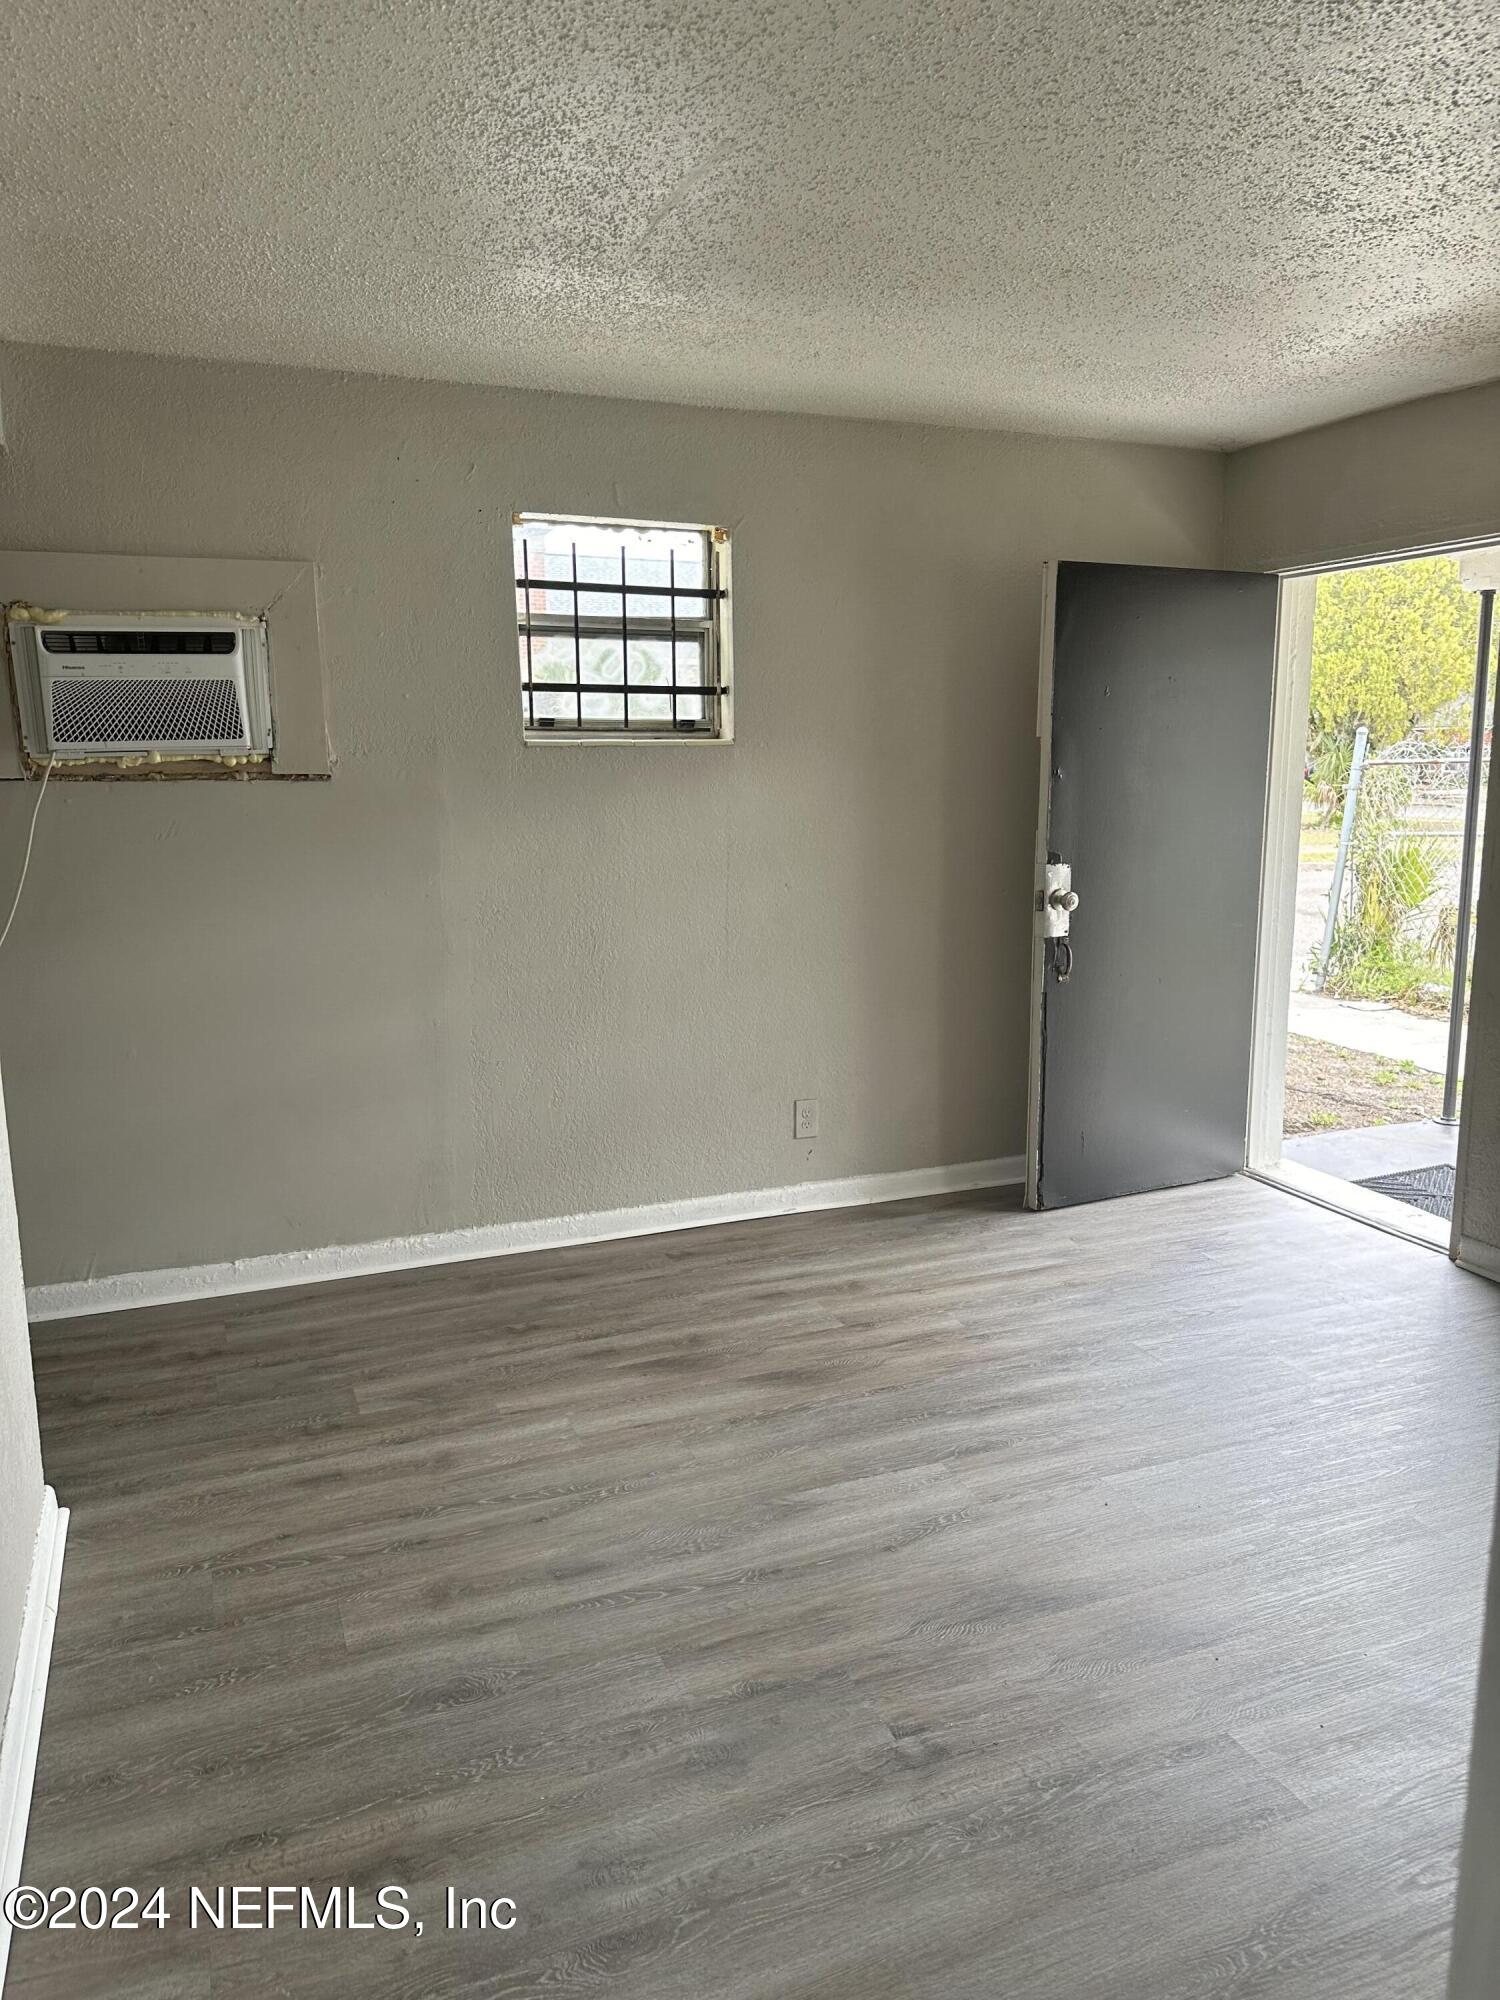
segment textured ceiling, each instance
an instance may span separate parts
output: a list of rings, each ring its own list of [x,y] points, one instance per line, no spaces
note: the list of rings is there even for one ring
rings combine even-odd
[[[1500,374],[1500,195],[1495,84],[1500,12],[1494,0],[968,0],[81,0],[11,0],[0,68],[0,337],[710,402],[1226,444]]]

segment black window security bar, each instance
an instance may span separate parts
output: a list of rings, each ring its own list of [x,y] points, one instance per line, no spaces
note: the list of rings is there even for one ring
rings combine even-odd
[[[720,621],[726,597],[711,536],[705,532],[687,573],[699,572],[697,581],[680,581],[676,548],[665,553],[666,581],[631,578],[630,561],[660,563],[662,558],[619,548],[619,576],[580,575],[580,552],[576,539],[563,551],[554,544],[543,556],[540,572],[533,569],[531,538],[518,534],[516,574],[525,727],[536,735],[720,735],[727,687],[720,676]],[[589,564],[597,572],[602,560],[596,552]]]

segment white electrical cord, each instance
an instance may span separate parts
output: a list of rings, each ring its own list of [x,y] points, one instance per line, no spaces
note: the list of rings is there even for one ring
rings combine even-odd
[[[0,935],[0,950],[4,947],[18,910],[28,873],[38,818],[45,792],[56,761],[55,757],[48,762],[32,813],[20,875],[9,914]]]

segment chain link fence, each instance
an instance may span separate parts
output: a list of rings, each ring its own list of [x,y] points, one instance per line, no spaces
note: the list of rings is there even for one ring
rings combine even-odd
[[[1327,899],[1325,927],[1309,968],[1313,987],[1345,998],[1394,1000],[1409,1005],[1446,1008],[1450,995],[1460,923],[1459,886],[1469,774],[1469,750],[1414,737],[1364,757],[1358,742],[1348,779],[1328,816],[1341,832]]]

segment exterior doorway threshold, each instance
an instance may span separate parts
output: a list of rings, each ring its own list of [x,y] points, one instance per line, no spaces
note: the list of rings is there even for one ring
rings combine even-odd
[[[1300,1162],[1284,1158],[1271,1165],[1245,1169],[1251,1177],[1413,1243],[1451,1255],[1452,1224],[1447,1220],[1424,1212],[1418,1208]]]

